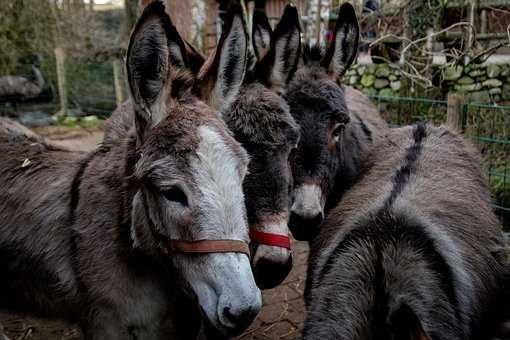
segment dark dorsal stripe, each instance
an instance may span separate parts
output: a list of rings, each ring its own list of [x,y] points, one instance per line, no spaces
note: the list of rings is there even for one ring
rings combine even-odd
[[[371,142],[373,141],[372,132],[366,124],[357,113],[353,112],[352,113],[354,116],[358,121],[361,127],[362,131],[365,135],[366,136],[368,141]]]
[[[357,223],[354,229],[341,240],[319,272],[315,282],[323,282],[325,277],[335,271],[335,265],[338,261],[342,261],[342,255],[348,251],[356,252],[356,248],[364,246],[373,247],[377,256],[375,266],[377,270],[374,286],[378,294],[385,292],[384,281],[382,277],[376,277],[384,274],[384,269],[381,260],[386,247],[398,244],[407,244],[420,253],[422,259],[428,264],[428,268],[440,282],[441,289],[447,297],[451,306],[456,312],[457,321],[461,319],[458,310],[458,302],[454,285],[455,279],[450,267],[437,249],[434,241],[425,230],[424,226],[403,216],[397,216],[385,210],[380,210],[379,212]],[[374,306],[374,312],[384,312],[385,306]],[[384,295],[377,297],[379,304],[384,304],[387,299]]]
[[[405,164],[399,168],[393,177],[393,188],[389,196],[384,205],[388,208],[391,207],[397,197],[403,190],[406,184],[408,183],[410,175],[416,170],[416,164],[422,152],[422,143],[426,135],[426,123],[419,122],[413,128],[413,144],[407,149],[405,159]]]

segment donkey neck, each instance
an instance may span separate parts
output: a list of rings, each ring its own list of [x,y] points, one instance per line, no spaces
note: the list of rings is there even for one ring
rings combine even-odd
[[[350,121],[345,130],[340,157],[340,165],[336,173],[333,188],[326,201],[326,211],[328,211],[337,205],[345,192],[351,188],[354,184],[362,178],[364,173],[373,165],[374,159],[371,155],[380,144],[386,139],[388,128],[386,124],[381,118],[377,110],[366,96],[350,87],[344,87],[345,95]]]
[[[124,230],[130,225],[131,213],[131,204],[134,194],[134,186],[132,180],[132,174],[137,155],[135,147],[136,139],[133,135],[129,134],[114,144],[102,145],[82,158],[78,165],[72,182],[69,206],[69,224],[76,228],[80,228],[79,214],[87,209],[86,205],[93,193],[102,193],[101,200],[105,201],[105,206],[115,207],[109,211],[110,216],[105,216],[108,222],[115,228],[119,228],[119,235],[129,235],[129,230]]]

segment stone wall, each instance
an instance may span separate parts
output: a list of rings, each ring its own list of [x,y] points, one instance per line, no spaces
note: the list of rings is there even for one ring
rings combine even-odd
[[[397,65],[389,64],[355,64],[347,72],[344,78],[344,83],[361,90],[368,95],[390,96],[399,96],[402,84],[401,81],[401,74]]]
[[[451,91],[458,92],[462,92],[468,94],[471,100],[475,102],[493,102],[510,101],[510,64],[493,64],[489,65],[452,66],[445,69],[441,72],[441,84],[442,94],[446,99],[446,94]],[[352,66],[345,75],[344,82],[349,85],[361,90],[368,95],[390,96],[397,96],[405,94],[399,66],[391,64],[358,64]]]
[[[479,65],[475,64],[466,66],[454,66],[444,69],[442,77],[447,89],[453,91],[467,93],[471,99],[476,102],[497,102],[510,100],[510,65],[504,64]]]

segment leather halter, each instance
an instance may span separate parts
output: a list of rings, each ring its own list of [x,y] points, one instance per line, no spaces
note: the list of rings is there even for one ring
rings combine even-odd
[[[250,257],[249,245],[243,241],[237,240],[201,240],[195,241],[173,240],[169,240],[167,246],[168,253],[194,254],[219,253],[225,253],[232,252],[245,254]]]
[[[222,240],[202,240],[192,241],[171,239],[167,239],[163,236],[155,231],[155,224],[149,216],[149,222],[153,225],[148,229],[150,229],[155,239],[159,241],[164,252],[168,254],[197,254],[220,253],[229,253],[229,252],[246,254],[250,258],[251,256],[249,246],[246,242],[239,240],[230,240],[226,239]],[[145,210],[148,211],[148,207],[145,198],[143,202]]]
[[[289,249],[291,249],[291,242],[288,236],[270,233],[264,232],[259,231],[254,229],[250,229],[250,239],[254,242],[264,245],[273,246]]]

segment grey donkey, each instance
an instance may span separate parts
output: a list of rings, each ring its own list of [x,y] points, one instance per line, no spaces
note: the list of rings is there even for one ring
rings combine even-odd
[[[298,128],[284,99],[279,95],[279,91],[286,83],[297,66],[300,48],[299,25],[296,25],[297,12],[294,6],[288,6],[273,36],[272,45],[268,44],[263,52],[266,57],[256,63],[248,54],[248,39],[241,6],[234,2],[229,8],[221,36],[216,49],[206,60],[191,45],[187,45],[187,55],[193,60],[198,78],[193,89],[206,103],[219,110],[223,119],[236,139],[248,152],[250,159],[247,175],[243,183],[252,247],[252,265],[256,282],[260,288],[266,289],[275,287],[285,279],[292,267],[292,256],[290,246],[288,223],[292,182],[289,160],[291,150],[296,147],[299,136]],[[118,132],[132,127],[132,103],[126,103],[114,112],[107,125],[105,133],[105,141],[118,139]],[[225,87],[228,79],[230,85]]]
[[[343,75],[355,59],[358,47],[359,29],[352,6],[346,5],[341,7],[341,12],[331,42],[325,51],[318,47],[304,46],[299,65],[281,91],[290,108],[291,114],[300,127],[300,138],[297,148],[293,150],[289,158],[293,177],[293,187],[289,226],[294,237],[299,240],[310,240],[316,236],[326,213],[338,202],[344,192],[354,184],[363,171],[363,164],[370,161],[367,157],[371,149],[376,147],[385,140],[389,128],[380,116],[378,111],[366,96],[357,90],[342,85]],[[269,38],[274,34],[270,29],[267,18],[263,12],[255,11],[253,32],[256,51],[260,51],[270,44]],[[295,26],[299,26],[299,17],[292,17]]]
[[[261,294],[255,283],[247,255],[236,252],[193,254],[176,253],[166,245],[172,240],[234,240],[248,242],[248,230],[242,185],[249,160],[244,149],[233,138],[216,112],[192,94],[193,78],[188,70],[185,46],[160,1],[155,1],[146,7],[131,36],[126,63],[134,111],[134,127],[117,140],[106,143],[90,154],[71,152],[0,132],[0,149],[3,159],[0,165],[0,182],[4,188],[0,193],[0,268],[7,279],[0,282],[0,309],[62,319],[80,324],[86,339],[162,339],[178,337],[168,320],[187,314],[185,309],[175,310],[172,299],[178,289],[197,301],[204,319],[223,336],[239,334],[250,324],[261,308]],[[186,318],[183,323],[189,324],[193,318]]]
[[[337,206],[331,210],[318,235],[311,243],[308,278],[307,313],[304,330],[304,339],[409,340],[465,340],[492,339],[501,318],[506,303],[505,290],[508,286],[506,253],[501,227],[491,208],[491,198],[478,153],[461,138],[444,127],[437,128],[421,124],[393,130],[386,143],[371,153],[373,165],[367,169],[359,182],[345,194]]]

